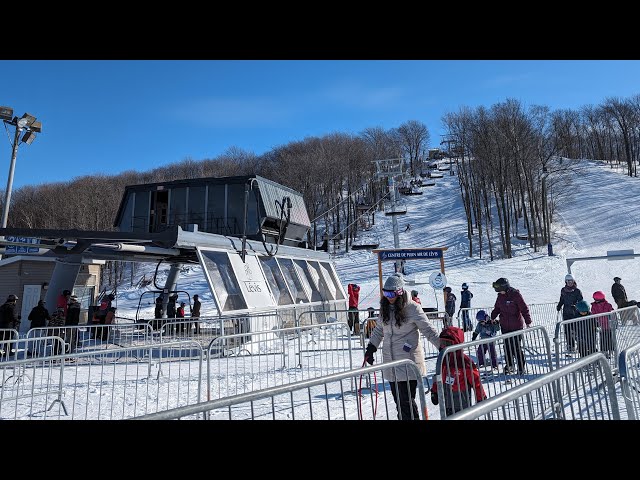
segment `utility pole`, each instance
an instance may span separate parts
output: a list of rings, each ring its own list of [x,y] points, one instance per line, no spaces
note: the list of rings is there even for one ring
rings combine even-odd
[[[385,211],[385,215],[392,217],[392,225],[394,241],[394,248],[398,249],[400,245],[397,219],[397,215],[406,214],[406,208],[398,208],[396,196],[395,177],[402,175],[403,158],[395,158],[397,159],[376,160],[377,174],[377,178],[387,178],[391,205],[391,209]],[[402,261],[398,259],[395,263],[396,272],[402,273]]]

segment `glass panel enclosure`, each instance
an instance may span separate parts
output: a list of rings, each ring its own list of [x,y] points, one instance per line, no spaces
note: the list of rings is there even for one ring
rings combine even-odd
[[[345,298],[340,287],[340,283],[334,272],[334,270],[330,263],[326,262],[320,262],[321,269],[326,273],[326,277],[328,282],[332,282],[335,288],[335,298],[338,300],[344,300]]]
[[[129,193],[126,198],[125,204],[119,226],[119,230],[123,232],[128,232],[132,231],[133,204],[133,193]]]
[[[309,299],[300,280],[296,271],[296,267],[291,259],[283,258],[278,258],[277,261],[282,268],[283,275],[291,292],[294,297],[294,301],[296,304],[309,302]]]
[[[294,260],[294,263],[298,272],[302,282],[306,285],[308,289],[311,293],[311,302],[321,301],[325,300],[322,296],[318,288],[317,272],[313,271],[310,271],[308,266],[306,262],[302,260]]]
[[[268,283],[272,293],[278,305],[288,305],[293,303],[293,301],[287,287],[286,281],[279,267],[275,257],[259,257]]]
[[[312,261],[308,261],[309,268],[310,272],[315,279],[322,297],[325,300],[335,300],[335,287],[332,282],[328,282],[318,262]]]
[[[227,252],[207,251],[201,251],[204,265],[210,279],[210,283],[217,298],[223,312],[228,311],[246,309],[247,306],[241,294],[239,285],[228,256]]]

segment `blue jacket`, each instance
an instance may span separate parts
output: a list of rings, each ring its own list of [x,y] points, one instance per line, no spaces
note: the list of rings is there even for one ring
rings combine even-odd
[[[466,290],[462,290],[461,293],[461,303],[460,308],[470,308],[470,302],[472,297],[473,299],[473,295],[468,289]]]
[[[478,322],[473,335],[475,338],[477,334],[482,338],[487,338],[492,337],[497,335],[500,330],[500,326],[499,322],[495,321],[495,323],[490,320],[486,322]]]

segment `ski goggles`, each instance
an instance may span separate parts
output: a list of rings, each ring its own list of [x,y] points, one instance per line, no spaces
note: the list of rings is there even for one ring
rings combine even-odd
[[[506,289],[505,285],[500,283],[494,282],[493,282],[492,286],[496,292],[505,291]]]
[[[404,289],[401,288],[395,291],[383,290],[383,295],[387,298],[394,298],[398,296],[400,296],[404,294]]]

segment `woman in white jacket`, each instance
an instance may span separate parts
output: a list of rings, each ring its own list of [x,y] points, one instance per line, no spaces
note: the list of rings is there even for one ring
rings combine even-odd
[[[423,350],[420,340],[420,332],[437,348],[439,348],[439,333],[430,323],[420,305],[410,300],[404,288],[404,280],[400,274],[394,274],[387,278],[383,287],[383,296],[380,302],[380,316],[370,338],[365,355],[365,360],[370,364],[374,363],[373,354],[384,339],[382,346],[383,362],[405,359],[412,359],[418,367],[422,376],[426,376],[426,369]],[[415,399],[418,377],[415,379],[415,374],[407,369],[398,369],[385,374],[390,383],[391,390],[398,412],[398,419],[402,420],[419,419],[419,412]]]

